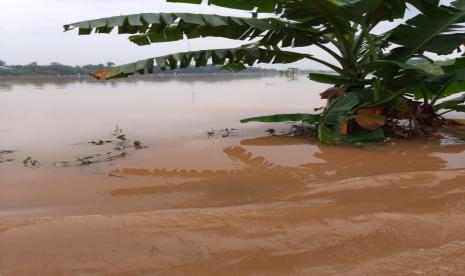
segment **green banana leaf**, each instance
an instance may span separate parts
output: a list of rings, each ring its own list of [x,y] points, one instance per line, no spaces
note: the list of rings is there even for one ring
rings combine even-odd
[[[338,85],[365,85],[371,83],[368,81],[362,80],[333,74],[311,73],[309,73],[308,78],[314,81],[322,83]]]
[[[240,121],[241,123],[258,122],[291,122],[304,121],[310,123],[316,123],[320,122],[321,118],[321,115],[313,114],[306,114],[298,113],[296,114],[280,114],[264,116],[254,117],[243,119]]]
[[[447,100],[435,105],[434,108],[436,110],[446,109],[447,110],[454,110],[461,111],[463,108],[463,104],[465,104],[465,94],[462,94],[461,96],[448,100]]]
[[[388,59],[397,61],[404,62],[411,58],[416,53],[425,51],[443,55],[450,54],[461,45],[465,40],[465,26],[462,24],[465,23],[465,0],[458,0],[453,2],[450,7],[444,6],[429,10],[414,17],[405,23],[400,25],[390,32],[388,41],[401,46],[394,50]]]
[[[187,68],[193,61],[197,67],[208,65],[210,59],[214,65],[226,65],[226,69],[230,69],[228,65],[234,69],[244,68],[238,64],[246,64],[251,66],[257,63],[285,64],[304,59],[314,59],[311,55],[286,51],[274,50],[263,48],[254,47],[254,48],[239,47],[239,48],[205,50],[179,53],[141,60],[136,62],[118,66],[111,67],[91,74],[98,79],[108,79],[126,77],[135,73],[144,74],[151,74],[155,65],[164,71],[168,66],[171,70],[178,68]]]
[[[225,16],[209,14],[173,13],[142,13],[138,14],[124,15],[90,20],[64,25],[64,30],[68,31],[78,28],[80,35],[89,35],[94,31],[97,33],[110,33],[113,29],[117,28],[119,34],[136,34],[129,37],[130,41],[140,46],[155,43],[176,41],[186,38],[190,39],[204,37],[220,37],[238,40],[242,40],[260,38],[258,42],[261,45],[276,45],[281,42],[285,43],[285,47],[295,47],[309,46],[316,42],[321,42],[321,33],[319,30],[310,28],[303,29],[290,26],[284,21],[276,18],[265,18],[261,19],[242,17]]]

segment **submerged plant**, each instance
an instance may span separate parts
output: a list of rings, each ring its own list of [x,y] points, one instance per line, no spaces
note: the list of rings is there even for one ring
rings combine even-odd
[[[0,163],[9,162],[11,162],[15,160],[16,159],[10,158],[9,159],[9,155],[15,152],[11,150],[0,150]]]
[[[38,168],[40,167],[40,163],[39,161],[32,158],[32,157],[29,157],[25,158],[22,162],[24,166],[24,167],[33,168]]]
[[[132,148],[136,150],[139,150],[147,147],[139,140],[130,140],[126,138],[126,134],[124,134],[123,130],[116,126],[116,127],[112,134],[117,140],[105,140],[101,139],[93,140],[87,143],[98,146],[103,146],[109,144],[113,144],[113,150],[120,151],[120,153],[114,153],[111,151],[101,154],[100,153],[77,157],[75,157],[75,160],[63,160],[54,162],[53,165],[56,167],[62,167],[79,166],[90,165],[95,163],[108,162],[124,158],[129,154],[126,150]]]
[[[107,162],[119,159],[124,158],[127,156],[127,152],[122,152],[118,154],[113,154],[112,152],[108,152],[104,155],[100,154],[89,155],[81,157],[76,157],[76,160],[72,161],[67,160],[63,160],[54,162],[54,166],[59,167],[81,166],[89,165],[92,164],[96,163]]]
[[[234,128],[223,128],[225,129],[215,130],[217,129],[212,129],[209,131],[207,131],[207,138],[215,138],[219,136],[220,136],[223,138],[231,137],[233,136],[237,136],[238,129]]]
[[[126,138],[126,134],[124,134],[123,130],[118,127],[120,126],[116,126],[116,127],[112,134],[116,139],[117,140],[100,139],[92,140],[87,143],[99,146],[101,146],[107,144],[114,144],[114,150],[123,150],[129,148],[141,149],[147,147],[145,146],[144,146],[140,140],[135,140],[131,141]]]
[[[321,94],[327,101],[327,106],[318,114],[286,114],[244,119],[243,123],[254,121],[264,122],[303,121],[317,126],[319,139],[326,143],[353,143],[382,140],[389,136],[401,133],[409,137],[426,134],[429,128],[439,126],[447,122],[442,116],[450,111],[465,112],[465,95],[444,102],[443,98],[465,91],[465,57],[457,58],[437,66],[424,53],[448,55],[460,49],[465,40],[465,0],[457,0],[447,5],[440,5],[438,0],[209,0],[207,4],[251,12],[251,17],[244,17],[183,13],[148,13],[116,16],[64,25],[65,31],[78,28],[80,36],[93,33],[109,33],[116,27],[119,34],[130,34],[129,40],[139,46],[165,42],[208,37],[221,37],[236,40],[249,40],[249,43],[237,48],[206,50],[179,53],[151,58],[124,65],[107,68],[91,74],[96,78],[105,79],[124,77],[137,73],[152,73],[155,66],[172,69],[188,67],[194,60],[196,66],[206,66],[209,62],[236,71],[258,63],[284,64],[306,59],[320,63],[333,70],[335,74],[309,73],[309,79],[335,86]],[[382,23],[405,18],[406,9],[417,9],[418,15],[385,32],[378,34],[373,30]],[[286,50],[314,45],[326,52],[335,60],[335,64],[306,53],[300,53]],[[203,0],[166,0],[170,2],[201,4]],[[410,128],[404,132],[399,130],[406,120]],[[423,63],[413,62],[421,59]]]

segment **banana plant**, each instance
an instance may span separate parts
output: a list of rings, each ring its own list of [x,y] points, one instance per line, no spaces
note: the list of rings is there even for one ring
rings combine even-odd
[[[65,32],[76,28],[81,36],[93,33],[109,33],[116,29],[119,34],[129,34],[129,41],[141,46],[190,39],[217,37],[244,41],[244,45],[236,48],[206,50],[178,53],[150,58],[98,71],[92,74],[97,79],[107,79],[125,77],[135,74],[151,74],[156,65],[163,70],[189,67],[193,62],[197,66],[205,66],[210,63],[232,70],[241,70],[259,63],[286,64],[301,60],[315,61],[329,68],[334,74],[308,74],[311,80],[335,86],[320,94],[328,101],[326,108],[319,114],[282,114],[245,119],[241,122],[304,121],[318,126],[318,137],[324,143],[353,143],[384,140],[386,136],[397,135],[411,136],[424,134],[424,127],[437,126],[447,121],[441,116],[451,110],[465,111],[465,96],[445,101],[445,97],[465,91],[465,58],[458,58],[439,68],[440,73],[431,74],[422,66],[411,64],[412,59],[422,59],[426,62],[432,62],[425,54],[449,55],[460,48],[465,41],[465,0],[457,0],[447,5],[440,5],[439,0],[223,0],[166,0],[172,2],[199,5],[211,5],[250,12],[250,16],[240,17],[221,15],[182,13],[148,13],[125,15],[90,20],[64,25]],[[308,46],[317,47],[329,54],[335,62],[326,61],[309,53],[297,52],[293,49]],[[382,23],[401,19],[401,24],[381,34],[374,33],[374,29]],[[407,9],[415,9],[419,14],[408,20],[404,20]],[[414,127],[406,131],[402,126],[401,120],[409,120]]]

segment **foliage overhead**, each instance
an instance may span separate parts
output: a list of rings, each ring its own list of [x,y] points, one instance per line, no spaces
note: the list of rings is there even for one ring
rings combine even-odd
[[[129,40],[138,45],[144,45],[208,37],[220,37],[248,42],[239,48],[207,50],[179,53],[142,60],[130,64],[115,66],[93,73],[95,77],[105,79],[124,77],[137,73],[145,74],[153,72],[153,68],[184,68],[194,62],[196,66],[206,66],[209,62],[233,70],[240,70],[258,63],[284,64],[306,59],[318,62],[333,70],[335,74],[310,74],[309,78],[315,81],[335,85],[334,89],[323,93],[328,103],[322,114],[295,114],[266,116],[246,119],[242,122],[296,121],[307,121],[318,126],[320,140],[329,143],[348,143],[379,140],[390,134],[422,134],[422,126],[432,126],[442,118],[438,112],[464,111],[465,100],[463,96],[450,100],[443,100],[448,96],[465,91],[465,58],[458,58],[447,64],[437,65],[434,72],[427,70],[425,64],[413,64],[413,60],[423,59],[426,63],[432,61],[424,54],[448,55],[460,50],[465,41],[465,0],[456,0],[448,5],[440,5],[438,0],[229,0],[166,0],[174,3],[205,4],[251,12],[251,17],[245,17],[184,13],[147,13],[117,16],[79,22],[63,26],[66,31],[78,28],[80,35],[88,35],[92,33],[109,33],[117,27],[119,34],[129,34]],[[374,28],[385,22],[404,18],[407,9],[417,9],[418,15],[383,33],[373,32]],[[306,53],[296,52],[292,49],[306,46],[314,46],[326,51],[335,61],[329,62]],[[415,126],[415,131],[402,129],[400,121],[405,119]]]
[[[172,70],[178,68],[187,68],[193,61],[197,67],[208,65],[210,58],[213,64],[218,64],[222,65],[226,64],[225,68],[234,70],[243,68],[237,65],[245,64],[252,65],[257,62],[262,63],[282,64],[291,63],[306,58],[312,59],[311,55],[269,49],[256,47],[252,48],[243,48],[223,49],[206,50],[180,53],[141,60],[136,62],[120,66],[112,67],[101,70],[91,74],[98,79],[107,79],[123,77],[131,75],[137,72],[143,74],[152,73],[155,63],[161,70],[165,70],[167,66]]]

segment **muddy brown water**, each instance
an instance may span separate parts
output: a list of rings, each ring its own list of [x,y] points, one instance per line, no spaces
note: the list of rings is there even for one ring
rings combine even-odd
[[[7,157],[16,160],[0,163],[0,275],[68,275],[72,274],[157,275],[369,275],[380,274],[461,275],[465,267],[465,131],[453,128],[442,141],[395,141],[382,145],[369,145],[363,148],[325,146],[306,138],[271,136],[264,131],[274,127],[278,133],[290,129],[288,124],[240,124],[239,119],[250,116],[278,113],[305,112],[322,105],[317,93],[326,87],[301,78],[295,81],[273,76],[180,76],[152,79],[146,78],[107,82],[98,82],[87,79],[0,79],[0,149],[16,151]],[[138,139],[148,147],[140,150],[129,148],[127,158],[87,166],[55,167],[52,162],[98,153],[115,152],[113,144],[93,145],[87,141],[114,138],[111,134],[117,124],[129,139]],[[207,131],[236,127],[235,135],[223,137],[224,132],[208,137]],[[40,168],[25,168],[21,161],[28,156],[40,161]]]

